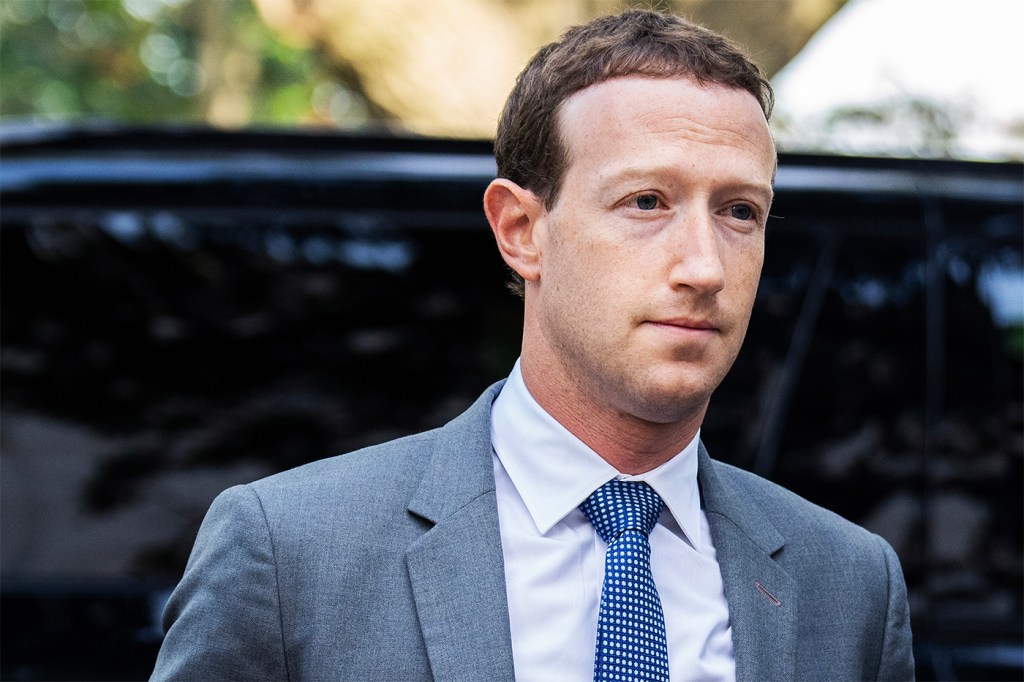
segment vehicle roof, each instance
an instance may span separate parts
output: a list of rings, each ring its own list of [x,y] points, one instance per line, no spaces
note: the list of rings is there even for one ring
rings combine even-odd
[[[373,134],[354,134],[322,130],[253,130],[229,131],[193,126],[146,128],[94,123],[41,125],[0,124],[0,191],[10,195],[54,185],[89,183],[95,187],[151,184],[167,186],[222,181],[286,182],[314,186],[349,181],[382,181],[486,183],[497,173],[490,142]],[[977,202],[1024,203],[1024,164],[1017,162],[980,162],[959,160],[879,158],[781,153],[776,184],[777,193],[927,197]]]

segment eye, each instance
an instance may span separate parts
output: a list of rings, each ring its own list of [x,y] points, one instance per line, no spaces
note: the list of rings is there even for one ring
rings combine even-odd
[[[642,210],[647,211],[657,208],[659,202],[658,197],[652,194],[644,194],[636,197],[634,200],[636,207]]]
[[[732,206],[730,210],[733,218],[746,221],[751,219],[755,216],[753,210],[749,205],[740,204]]]

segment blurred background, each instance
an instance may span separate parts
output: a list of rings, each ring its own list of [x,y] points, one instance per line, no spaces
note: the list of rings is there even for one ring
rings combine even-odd
[[[702,435],[714,456],[765,475],[886,537],[895,546],[907,575],[921,679],[1022,679],[1024,672],[1024,96],[1017,73],[1024,60],[1024,3],[1011,0],[682,0],[639,3],[571,0],[0,0],[0,636],[0,679],[135,679],[147,676],[161,638],[159,613],[183,568],[206,507],[221,489],[296,465],[441,424],[508,372],[518,352],[522,305],[505,289],[505,273],[480,210],[480,195],[495,171],[489,143],[503,101],[527,58],[567,27],[632,4],[673,10],[734,38],[771,74],[778,101],[772,124],[782,155],[764,274],[745,351],[716,396]]]
[[[519,69],[538,47],[556,38],[566,27],[628,5],[612,0],[240,0],[6,0],[0,6],[1,117],[57,121],[89,119],[141,123],[204,123],[219,127],[292,126],[490,139],[501,106]],[[1013,0],[934,0],[665,0],[640,4],[670,9],[728,35],[743,45],[773,79],[779,94],[774,126],[782,149],[997,159],[1024,157],[1024,90],[1011,86],[1014,66],[1024,62],[1018,31],[1024,23],[1024,6]]]

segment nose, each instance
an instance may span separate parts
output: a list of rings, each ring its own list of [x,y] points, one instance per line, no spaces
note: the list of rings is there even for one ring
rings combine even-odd
[[[674,288],[689,288],[701,294],[715,294],[725,287],[725,274],[722,259],[722,255],[713,216],[699,211],[688,211],[689,215],[682,216],[677,227],[669,231],[672,235],[669,249],[672,259],[669,272],[669,283]]]

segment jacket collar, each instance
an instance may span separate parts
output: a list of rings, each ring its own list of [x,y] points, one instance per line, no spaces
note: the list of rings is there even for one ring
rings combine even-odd
[[[501,387],[501,382],[489,388],[467,411],[439,430],[423,479],[408,506],[409,511],[434,525],[409,547],[406,556],[412,591],[434,679],[512,680],[514,671],[502,551],[497,510],[490,439],[490,407]]]
[[[711,460],[702,443],[698,453],[698,479],[729,605],[738,680],[794,679],[795,645],[798,597],[792,579],[773,558],[784,549],[785,540],[759,506],[751,492],[740,487],[740,477],[752,475]]]

